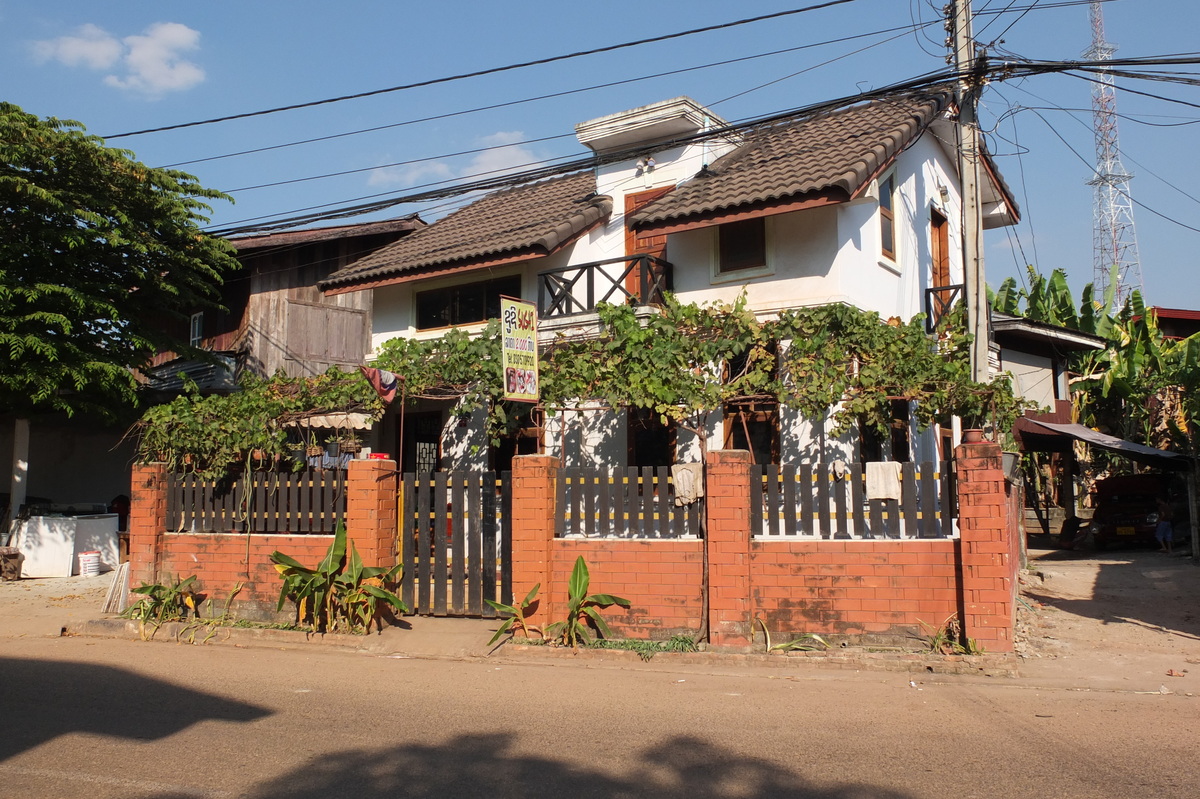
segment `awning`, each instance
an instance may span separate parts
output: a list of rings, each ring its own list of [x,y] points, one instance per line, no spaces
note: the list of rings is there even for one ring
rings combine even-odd
[[[284,426],[343,429],[370,430],[373,424],[373,419],[371,415],[357,412],[336,412],[334,413],[317,414],[300,418],[287,422]]]
[[[1191,460],[1187,455],[1147,446],[1112,436],[1075,423],[1059,423],[1041,422],[1025,418],[1019,420],[1019,426],[1023,428],[1023,434],[1066,436],[1125,456],[1140,463],[1166,469],[1185,470],[1190,467]]]

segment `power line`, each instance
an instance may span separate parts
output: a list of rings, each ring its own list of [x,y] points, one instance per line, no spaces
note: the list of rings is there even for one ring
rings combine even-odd
[[[301,103],[177,124],[102,136],[106,140],[188,128],[306,108],[451,82],[556,62],[694,35],[827,8],[850,3],[856,0],[829,0],[825,2],[801,8],[743,19],[670,34],[525,62],[518,63],[408,84]],[[1033,0],[1039,11],[1088,4],[1092,0],[1065,0],[1037,5],[1038,0]],[[1000,13],[980,11],[977,15]],[[1113,0],[1099,0],[1106,3]],[[1012,10],[1022,11],[1024,7]]]
[[[699,28],[566,54],[407,84],[324,99],[190,122],[135,131],[101,137],[107,139],[113,139],[199,126],[301,109],[417,88],[441,84],[508,71],[546,64],[653,43],[780,18],[850,3],[856,0],[829,0],[821,3],[797,9],[757,16]]]
[[[864,33],[855,34],[803,45],[667,71],[531,97],[382,125],[229,153],[188,160],[165,165],[161,168],[172,168],[324,141],[462,116],[581,93],[619,86],[706,69],[761,59],[844,42],[902,31],[909,32],[913,26],[898,26]],[[924,23],[925,28],[935,23]]]
[[[488,191],[518,185],[626,159],[641,152],[645,147],[632,148],[539,168],[410,194],[403,194],[369,202],[359,202],[319,213],[290,217],[266,224],[242,227],[247,223],[275,216],[271,215],[240,221],[229,227],[208,231],[220,235],[293,227],[324,219],[334,219],[374,212],[402,204],[443,198],[479,191]],[[675,146],[712,137],[735,133],[797,117],[814,115],[857,103],[925,89],[954,79],[958,74],[951,69],[920,76],[875,90],[822,102],[675,139],[663,146]],[[341,203],[330,203],[296,210],[305,211],[335,206]],[[356,199],[369,200],[389,194],[385,192]]]

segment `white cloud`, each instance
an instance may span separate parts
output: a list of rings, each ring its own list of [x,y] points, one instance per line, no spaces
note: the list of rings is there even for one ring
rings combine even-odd
[[[385,167],[372,171],[367,184],[374,186],[404,186],[413,187],[425,183],[454,178],[478,177],[482,179],[520,171],[539,158],[534,152],[519,143],[526,137],[521,131],[502,131],[481,138],[478,143],[486,149],[474,154],[472,158],[464,164],[456,166],[447,161],[434,161],[394,167]]]
[[[117,62],[123,51],[122,45],[116,38],[94,24],[85,24],[76,31],[75,35],[34,42],[34,54],[39,63],[54,60],[68,66],[76,66],[83,65],[96,70],[108,69]]]
[[[94,70],[108,70],[119,65],[121,69],[103,78],[107,85],[151,97],[158,97],[166,93],[190,88],[206,79],[204,70],[195,63],[184,58],[183,54],[199,49],[199,32],[179,23],[166,22],[152,24],[141,34],[118,39],[95,25],[84,25],[73,35],[34,43],[34,53],[40,62],[54,60],[68,66],[85,66]]]

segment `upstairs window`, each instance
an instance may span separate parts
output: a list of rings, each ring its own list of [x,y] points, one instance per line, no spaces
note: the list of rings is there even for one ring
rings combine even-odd
[[[452,286],[416,293],[416,326],[418,330],[424,330],[477,323],[500,317],[500,295],[519,297],[521,292],[521,276],[516,275],[507,277]]]
[[[190,319],[189,336],[189,344],[193,347],[199,347],[203,344],[204,330],[204,312],[198,312],[191,315]]]
[[[892,261],[896,261],[895,248],[895,228],[894,209],[895,177],[894,173],[890,173],[879,180],[880,225],[881,231],[881,251],[882,255]]]
[[[765,219],[762,217],[723,224],[718,227],[718,273],[723,274],[766,267]]]

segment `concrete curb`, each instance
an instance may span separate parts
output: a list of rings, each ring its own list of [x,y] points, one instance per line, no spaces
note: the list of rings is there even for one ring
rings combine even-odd
[[[209,629],[196,623],[166,622],[156,629],[146,626],[146,640],[198,644],[231,644],[235,646],[257,646],[290,649],[317,647],[356,651],[372,651],[372,645],[381,637],[377,634],[362,636],[311,633],[302,631],[230,627],[216,627]],[[123,619],[91,619],[64,625],[64,634],[68,636],[98,637],[137,640],[142,640],[141,626],[138,621]]]
[[[500,660],[531,663],[578,663],[635,666],[644,663],[635,651],[608,649],[573,649],[508,642],[493,650],[482,643],[489,637],[473,628],[460,634],[392,627],[367,635],[319,634],[302,631],[231,627],[206,628],[195,623],[168,622],[156,630],[147,629],[148,640],[194,644],[209,644],[286,649],[323,649],[426,658],[459,659],[494,657]],[[924,653],[878,652],[849,647],[826,651],[763,654],[740,651],[656,652],[650,662],[658,666],[806,668],[998,677],[1019,677],[1017,658],[1008,655],[952,656],[934,657]],[[140,640],[142,635],[138,621],[112,618],[87,620],[66,624],[64,635]]]
[[[650,663],[660,665],[719,666],[741,665],[770,668],[812,668],[951,675],[969,675],[993,677],[1019,677],[1017,657],[999,654],[972,656],[931,656],[923,653],[875,652],[847,647],[828,651],[776,653],[772,654],[739,652],[707,651],[691,653],[667,652],[654,653]],[[496,656],[516,661],[537,662],[565,661],[591,663],[638,664],[644,662],[635,651],[608,649],[572,649],[508,642],[497,651]]]

